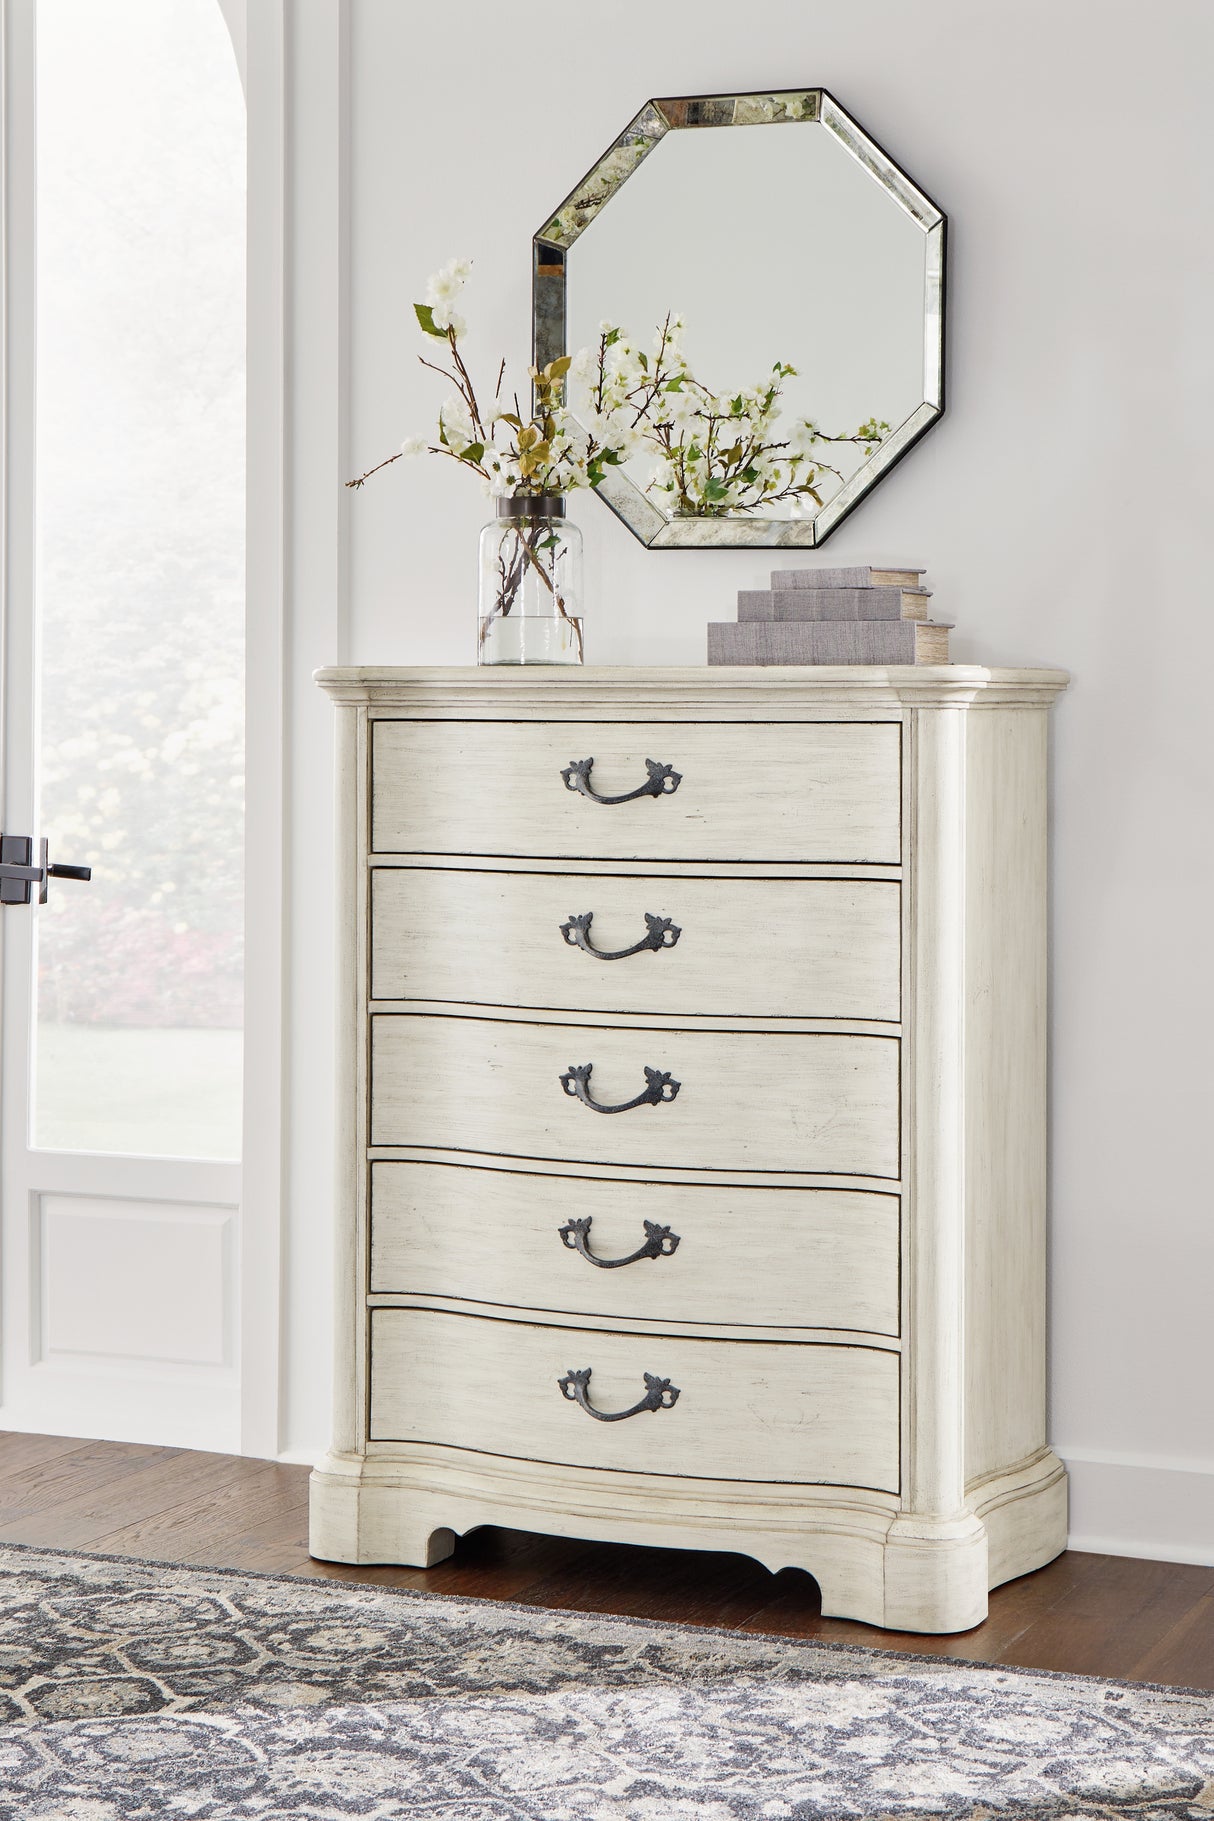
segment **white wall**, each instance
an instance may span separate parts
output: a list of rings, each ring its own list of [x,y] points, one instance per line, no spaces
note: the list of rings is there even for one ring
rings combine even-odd
[[[1148,12],[1123,0],[867,0],[863,6],[772,0],[762,10],[707,0],[694,8],[628,0],[534,16],[480,0],[453,9],[350,0],[348,442],[338,459],[361,469],[427,423],[436,395],[418,367],[410,307],[430,270],[456,252],[476,259],[468,306],[482,360],[527,348],[530,233],[649,94],[828,85],[943,207],[952,219],[950,410],[944,421],[832,539],[825,560],[925,562],[960,660],[1065,665],[1076,681],[1057,713],[1055,784],[1052,1439],[1073,1465],[1077,1543],[1214,1561],[1214,1236],[1204,1139],[1211,1126],[1211,761],[1205,693],[1210,664],[1211,239],[1208,224],[1208,88],[1214,17],[1205,0],[1163,0]],[[394,468],[350,501],[348,659],[382,663],[462,663],[472,659],[475,534],[485,506],[470,478],[431,462]],[[602,663],[702,663],[706,620],[730,615],[735,589],[763,583],[763,553],[647,553],[594,501],[579,503],[594,594],[591,658]],[[327,1405],[323,1057],[297,1079],[287,1442],[292,1451],[321,1447]],[[296,1055],[323,1049],[328,971],[321,914],[303,932],[316,946],[295,955]],[[320,716],[301,696],[296,775],[315,789]],[[333,76],[326,62],[297,100],[301,134]],[[315,32],[338,0],[298,0],[296,32]],[[334,448],[296,442],[297,463],[332,478]],[[318,799],[299,810],[319,832],[329,807]]]

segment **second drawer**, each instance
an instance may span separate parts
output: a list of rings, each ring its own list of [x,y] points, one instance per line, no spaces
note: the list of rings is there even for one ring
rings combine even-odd
[[[371,1289],[567,1313],[722,1325],[836,1329],[897,1335],[899,1330],[899,1203],[896,1195],[866,1191],[663,1184],[411,1162],[380,1161],[371,1170]],[[626,1264],[592,1262],[626,1259],[640,1249],[644,1255]]]
[[[771,879],[725,880],[688,875],[616,876],[378,868],[372,874],[372,996],[381,999],[415,999],[548,1009],[768,1017],[834,1017],[897,1022],[900,1003],[900,887],[896,881]]]

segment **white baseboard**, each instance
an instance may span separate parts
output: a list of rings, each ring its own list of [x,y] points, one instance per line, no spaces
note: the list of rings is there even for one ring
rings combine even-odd
[[[279,1451],[275,1458],[279,1463],[315,1467],[325,1453],[325,1448],[322,1443],[314,1448],[293,1448]]]
[[[1079,1551],[1214,1566],[1214,1463],[1116,1455],[1097,1456],[1092,1450],[1056,1448],[1070,1474],[1069,1547]]]
[[[1087,1449],[1056,1447],[1070,1475],[1069,1547],[1078,1551],[1209,1566],[1214,1566],[1214,1462],[1169,1460],[1162,1457],[1099,1455]],[[324,1453],[323,1445],[312,1449],[287,1449],[276,1457],[284,1463],[314,1466]]]

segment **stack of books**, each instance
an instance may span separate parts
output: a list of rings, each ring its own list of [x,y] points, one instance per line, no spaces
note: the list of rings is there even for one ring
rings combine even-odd
[[[712,665],[898,665],[947,663],[950,623],[929,620],[930,591],[923,585],[924,569],[861,567],[774,571],[769,590],[739,591],[737,622],[715,622],[708,625],[708,663]]]

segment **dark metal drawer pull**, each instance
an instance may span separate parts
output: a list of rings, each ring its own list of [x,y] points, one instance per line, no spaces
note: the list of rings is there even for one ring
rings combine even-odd
[[[669,1378],[660,1378],[647,1372],[643,1374],[646,1390],[645,1396],[629,1409],[615,1412],[604,1412],[592,1407],[588,1397],[588,1386],[592,1368],[572,1369],[557,1382],[562,1394],[567,1400],[576,1402],[582,1410],[597,1420],[607,1422],[624,1420],[645,1411],[655,1412],[672,1408],[680,1395],[680,1389],[673,1386]]]
[[[629,947],[615,951],[604,951],[595,947],[590,938],[590,929],[593,919],[593,912],[581,914],[571,914],[569,920],[559,926],[565,942],[596,958],[608,961],[626,958],[646,950],[658,951],[674,947],[683,931],[668,918],[662,918],[650,913],[643,913],[647,932],[643,938]]]
[[[573,1065],[559,1078],[565,1094],[578,1100],[588,1108],[602,1114],[616,1114],[644,1105],[656,1105],[674,1100],[682,1085],[668,1072],[645,1067],[646,1088],[632,1100],[613,1106],[601,1104],[592,1098],[589,1086],[593,1065]]]
[[[647,781],[633,790],[615,795],[601,795],[594,790],[590,779],[594,758],[572,761],[561,773],[566,788],[599,804],[612,805],[626,802],[648,795],[654,798],[675,793],[683,777],[669,765],[646,759]]]
[[[588,1262],[600,1268],[612,1269],[627,1265],[645,1258],[654,1259],[671,1256],[680,1244],[680,1237],[667,1225],[660,1225],[649,1220],[644,1220],[645,1243],[634,1252],[624,1257],[606,1259],[596,1256],[589,1248],[588,1239],[593,1217],[570,1220],[558,1230],[563,1243],[568,1248],[574,1250]]]

